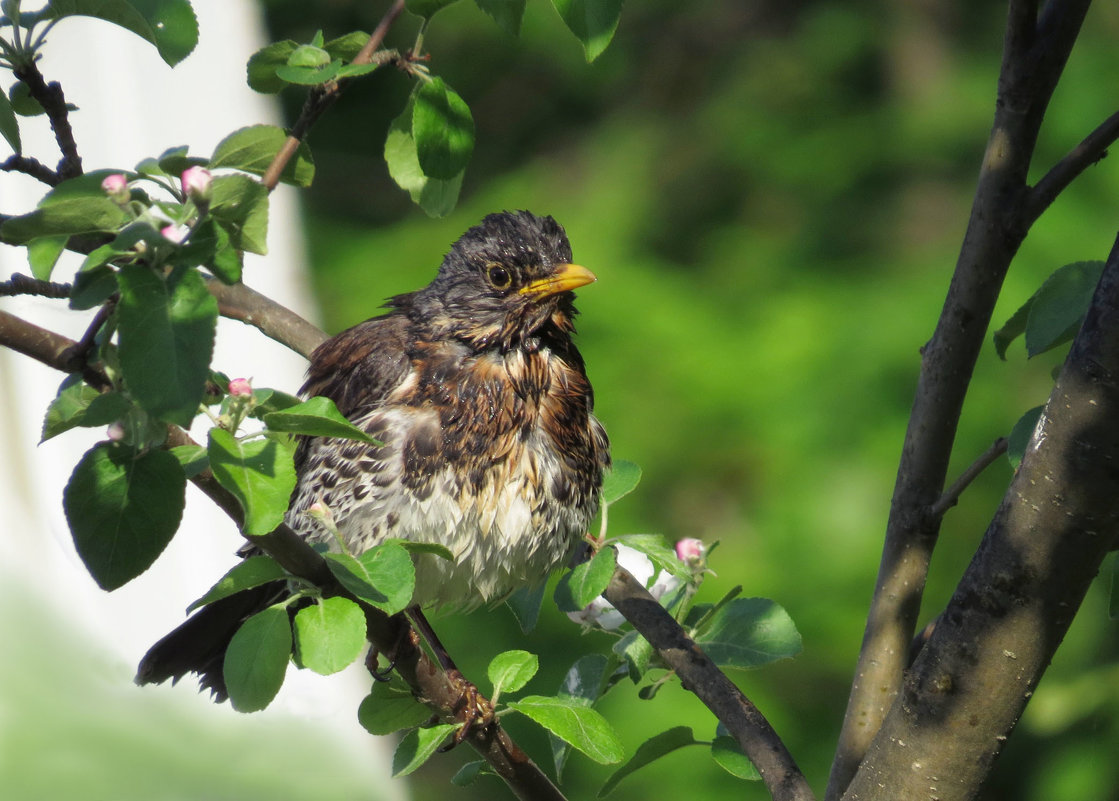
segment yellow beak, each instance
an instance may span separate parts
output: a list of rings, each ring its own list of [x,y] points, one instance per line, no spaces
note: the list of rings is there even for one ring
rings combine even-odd
[[[566,264],[558,266],[555,272],[548,276],[531,282],[527,284],[519,290],[520,294],[533,296],[546,297],[560,292],[569,291],[591,283],[597,280],[596,276],[586,268],[576,264]]]

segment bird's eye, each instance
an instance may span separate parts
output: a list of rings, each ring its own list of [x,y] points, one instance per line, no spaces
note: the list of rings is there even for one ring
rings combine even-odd
[[[510,286],[512,279],[508,269],[498,264],[490,264],[487,269],[487,277],[491,285],[497,289],[505,289]]]

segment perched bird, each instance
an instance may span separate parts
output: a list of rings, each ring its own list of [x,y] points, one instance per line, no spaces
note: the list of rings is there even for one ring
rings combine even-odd
[[[389,311],[338,334],[315,349],[302,393],[330,397],[342,413],[381,444],[322,437],[304,438],[295,454],[298,481],[285,522],[308,541],[333,544],[333,537],[307,509],[317,502],[328,508],[346,548],[357,554],[389,538],[441,544],[454,555],[451,561],[429,554],[416,555],[415,606],[466,609],[499,601],[516,589],[544,580],[551,571],[568,561],[596,511],[603,473],[610,463],[607,435],[593,413],[593,395],[582,357],[573,342],[573,290],[596,280],[590,271],[574,264],[565,230],[552,219],[523,212],[491,214],[455,242],[430,285],[388,300]],[[241,621],[267,601],[267,589],[259,588],[208,606],[154,646],[141,662],[138,683],[159,682],[193,672],[220,698],[225,696],[221,667],[225,646]]]

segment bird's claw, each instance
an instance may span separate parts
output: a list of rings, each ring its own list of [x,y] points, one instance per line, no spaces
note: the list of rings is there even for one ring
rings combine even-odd
[[[456,668],[447,672],[448,679],[459,691],[460,695],[454,706],[454,717],[460,724],[449,743],[439,750],[446,752],[459,745],[469,736],[473,728],[484,728],[492,724],[495,718],[494,709],[490,701],[479,692],[477,687],[466,679]]]

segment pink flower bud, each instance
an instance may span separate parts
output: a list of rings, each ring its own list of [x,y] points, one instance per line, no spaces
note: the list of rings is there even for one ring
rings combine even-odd
[[[676,554],[679,560],[686,563],[694,563],[702,560],[706,552],[706,548],[701,540],[693,538],[686,538],[676,542],[675,547]]]
[[[117,442],[121,441],[125,438],[126,432],[124,426],[119,422],[114,422],[106,428],[106,436],[110,441]]]
[[[198,204],[208,203],[212,195],[212,185],[213,179],[210,171],[200,166],[191,166],[181,174],[181,187],[184,195]]]
[[[101,183],[101,187],[106,194],[114,201],[121,204],[127,203],[131,198],[131,193],[128,187],[127,179],[125,175],[117,173],[106,176]]]
[[[174,225],[168,225],[161,229],[160,233],[165,238],[177,244],[183,242],[190,230],[184,226]]]
[[[250,396],[253,392],[250,379],[242,378],[235,378],[230,381],[228,387],[229,394],[233,396]]]

